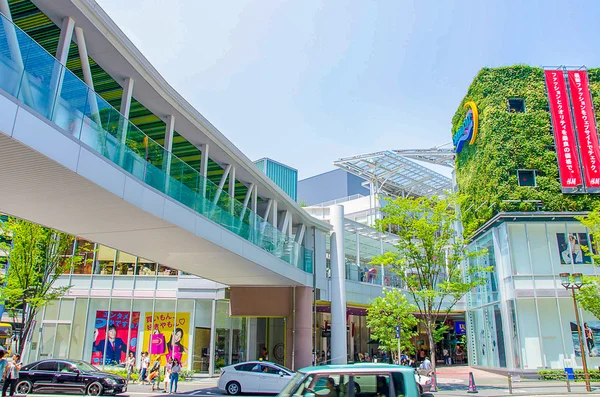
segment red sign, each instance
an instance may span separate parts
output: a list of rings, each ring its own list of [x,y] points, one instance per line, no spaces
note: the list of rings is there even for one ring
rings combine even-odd
[[[545,75],[553,126],[557,154],[562,188],[573,189],[582,184],[582,179],[580,166],[578,158],[578,152],[571,117],[569,103],[564,76],[563,70],[546,70]]]
[[[568,71],[568,76],[571,96],[574,112],[575,121],[586,185],[589,188],[600,188],[600,151],[595,116],[586,71]]]

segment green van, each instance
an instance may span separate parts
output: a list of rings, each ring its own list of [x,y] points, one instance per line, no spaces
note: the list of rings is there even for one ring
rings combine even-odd
[[[419,397],[419,390],[415,378],[414,369],[409,367],[385,364],[353,364],[351,365],[331,365],[310,367],[299,370],[292,378],[279,395],[281,397]]]

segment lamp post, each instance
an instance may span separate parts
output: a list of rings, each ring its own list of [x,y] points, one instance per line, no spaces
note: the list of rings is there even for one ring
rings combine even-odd
[[[573,273],[572,275],[569,273],[560,273],[561,283],[564,288],[568,290],[570,289],[572,293],[577,328],[584,375],[587,391],[591,393],[591,389],[586,357],[579,317],[578,308],[575,294],[575,290],[581,288],[583,284],[581,273]]]

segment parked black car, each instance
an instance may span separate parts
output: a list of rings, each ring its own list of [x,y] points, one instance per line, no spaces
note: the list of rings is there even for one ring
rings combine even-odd
[[[34,393],[86,394],[93,396],[99,396],[105,394],[114,394],[123,393],[128,389],[124,378],[120,376],[103,372],[91,365],[83,361],[78,361],[51,359],[35,362],[21,368],[16,389],[17,393],[23,395]]]

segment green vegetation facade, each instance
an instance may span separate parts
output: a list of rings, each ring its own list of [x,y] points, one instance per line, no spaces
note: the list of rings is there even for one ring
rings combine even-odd
[[[598,201],[600,196],[589,194],[562,194],[543,69],[521,65],[507,67],[482,69],[474,79],[452,120],[452,133],[457,132],[466,117],[465,102],[474,101],[479,110],[479,128],[474,144],[465,146],[456,156],[456,177],[459,189],[464,233],[468,237],[499,212],[523,212],[536,210],[558,212],[591,210]],[[593,98],[600,98],[600,69],[589,69],[588,73]],[[535,186],[523,186],[519,183],[518,170],[534,171]],[[518,109],[511,108],[509,102],[518,101]],[[596,119],[600,116],[599,107],[595,106]]]

